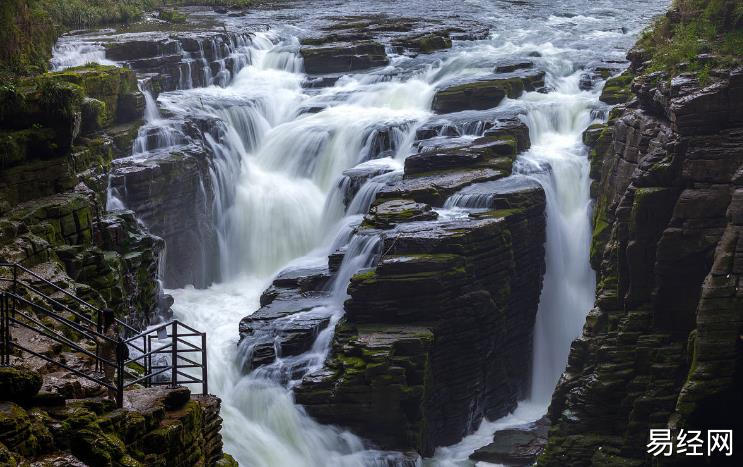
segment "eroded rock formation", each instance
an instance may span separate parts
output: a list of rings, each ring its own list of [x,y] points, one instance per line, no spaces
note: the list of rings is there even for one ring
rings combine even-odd
[[[743,233],[743,69],[716,70],[704,85],[696,74],[683,74],[670,80],[666,74],[643,72],[642,54],[630,53],[631,70],[619,78],[608,82],[603,98],[606,102],[631,101],[614,109],[607,125],[591,127],[584,138],[591,147],[593,194],[597,196],[591,261],[598,275],[596,306],[589,314],[581,337],[573,343],[566,371],[555,391],[549,411],[552,427],[547,448],[539,463],[544,465],[643,464],[650,462],[646,447],[650,428],[700,429],[740,427],[743,349],[740,338],[743,321],[742,269]],[[732,459],[716,458],[717,466]]]

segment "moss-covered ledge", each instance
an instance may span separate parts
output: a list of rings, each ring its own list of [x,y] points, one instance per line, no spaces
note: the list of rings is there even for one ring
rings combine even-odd
[[[32,371],[21,368],[3,368],[0,372],[0,388],[13,390],[0,392],[0,399],[12,397],[16,400],[0,400],[0,464],[5,465],[73,465],[137,467],[142,466],[237,466],[236,461],[222,452],[220,402],[217,397],[206,395],[192,396],[187,388],[143,388],[125,392],[125,408],[117,409],[112,401],[94,398],[62,401],[62,405],[46,405],[50,400],[35,395],[41,385],[41,378]],[[21,388],[27,392],[22,396],[18,392]]]

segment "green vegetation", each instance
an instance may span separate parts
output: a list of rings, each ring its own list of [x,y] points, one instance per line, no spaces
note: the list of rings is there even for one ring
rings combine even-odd
[[[641,38],[638,44],[644,51],[651,63],[648,71],[666,71],[672,76],[685,71],[698,72],[700,80],[704,82],[708,79],[710,71],[718,66],[733,66],[741,63],[743,55],[743,3],[738,0],[675,0],[670,12],[657,20],[653,26]]]
[[[47,70],[53,46],[58,36],[68,30],[89,28],[114,24],[126,24],[140,20],[146,11],[151,11],[164,7],[198,5],[244,8],[255,4],[257,0],[0,0],[0,82],[9,82],[19,75],[23,76],[42,73]],[[186,15],[173,9],[162,9],[163,20],[174,23],[186,22]]]

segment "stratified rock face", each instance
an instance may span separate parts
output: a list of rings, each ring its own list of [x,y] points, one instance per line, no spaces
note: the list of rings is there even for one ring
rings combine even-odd
[[[363,41],[351,43],[338,43],[324,44],[320,46],[303,46],[300,51],[304,64],[305,72],[311,74],[332,73],[349,72],[387,65],[389,61],[386,54],[384,45],[371,41]]]
[[[222,440],[220,432],[222,421],[219,415],[220,400],[213,396],[191,396],[188,388],[132,390],[126,393],[126,409],[115,409],[113,402],[99,399],[63,400],[61,405],[49,406],[36,396],[38,385],[34,391],[29,391],[22,407],[6,399],[4,392],[0,397],[0,461],[5,465],[25,465],[32,459],[44,465],[86,466],[124,465],[131,466],[155,465],[184,466],[203,465],[207,466],[236,465],[233,460],[222,452]],[[0,374],[0,386],[6,387],[10,376],[7,370]],[[18,374],[30,373],[23,369],[14,369],[14,380],[18,379]],[[26,376],[33,380],[34,373]]]
[[[150,232],[164,239],[167,245],[164,276],[165,285],[172,288],[192,284],[198,287],[205,287],[218,277],[217,271],[218,253],[215,227],[216,223],[212,218],[212,204],[214,194],[209,173],[209,151],[201,145],[153,154],[144,161],[123,160],[115,162],[110,181],[111,188],[119,195],[126,206],[134,211]]]
[[[135,74],[131,69],[91,65],[21,80],[22,86],[8,91],[2,96],[7,105],[0,119],[3,150],[8,150],[7,164],[0,174],[0,260],[19,263],[32,268],[65,289],[98,306],[107,306],[136,326],[146,326],[159,308],[161,296],[157,276],[160,253],[164,247],[161,240],[143,231],[131,213],[104,214],[103,206],[106,198],[106,179],[114,157],[131,152],[131,139],[125,135],[136,134],[142,118],[142,94],[137,90]]]
[[[3,169],[0,173],[0,215],[18,203],[71,190],[79,181],[97,178],[107,170],[115,153],[120,149],[117,145],[118,140],[105,132],[113,128],[118,132],[136,131],[144,112],[143,95],[137,90],[135,74],[129,69],[91,65],[24,79],[16,88],[6,88],[0,97],[3,109],[0,113],[0,151],[3,155]]]
[[[636,77],[631,90],[638,99],[613,111],[608,126],[590,128],[585,139],[593,147],[591,172],[597,196],[591,259],[599,274],[596,307],[589,314],[582,336],[573,343],[567,369],[554,394],[549,413],[552,424],[548,447],[539,462],[548,465],[581,465],[649,462],[646,447],[650,428],[695,429],[739,428],[742,389],[743,348],[740,344],[743,313],[743,149],[743,70],[737,69],[718,73],[707,86],[701,87],[693,75],[683,75],[670,81],[659,73]],[[731,460],[718,457],[716,463]]]
[[[233,76],[249,63],[249,56],[246,49],[251,40],[249,33],[221,32],[203,32],[170,34],[166,36],[154,34],[150,37],[142,35],[132,40],[128,35],[113,36],[112,42],[106,43],[106,58],[123,63],[141,75],[148,75],[151,88],[155,93],[206,86],[214,84],[223,86],[230,82]]]
[[[532,333],[544,265],[544,192],[535,190],[526,208],[506,211],[489,211],[480,218],[437,222],[416,220],[428,211],[412,203],[409,207],[415,215],[386,217],[381,259],[376,267],[352,277],[344,324],[337,330],[332,353],[323,371],[308,375],[296,390],[296,398],[315,419],[345,426],[385,448],[417,451],[430,456],[435,446],[452,444],[475,428],[483,416],[497,418],[511,411],[528,386]],[[384,201],[371,210],[369,224],[380,225],[380,208],[392,201]]]
[[[491,119],[486,136],[477,139],[436,137],[420,143],[421,152],[408,158],[402,178],[390,177],[379,190],[361,224],[354,227],[352,243],[330,255],[326,264],[284,270],[262,296],[260,309],[240,322],[242,368],[270,374],[286,382],[294,380],[295,397],[310,415],[322,422],[347,427],[384,449],[415,451],[429,456],[435,447],[454,443],[477,427],[483,417],[498,418],[513,409],[528,387],[531,361],[532,335],[544,269],[545,193],[539,185],[518,182],[478,186],[478,195],[490,200],[476,211],[451,219],[447,210],[436,210],[461,189],[509,177],[516,153],[529,146],[527,128],[514,118]],[[306,374],[308,366],[290,357],[309,351],[319,334],[337,320],[335,296],[351,275],[344,316],[335,327],[330,355],[321,370]],[[366,270],[347,269],[359,259],[346,250],[370,252]],[[349,171],[346,177],[367,179],[372,165],[366,164],[357,171]]]

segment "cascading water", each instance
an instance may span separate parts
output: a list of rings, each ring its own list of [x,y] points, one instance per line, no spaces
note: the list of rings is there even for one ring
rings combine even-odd
[[[321,366],[328,353],[335,321],[343,315],[342,303],[350,277],[360,269],[371,266],[379,253],[379,239],[353,234],[379,188],[401,177],[402,162],[409,153],[437,143],[433,140],[414,146],[417,130],[425,123],[436,123],[442,143],[448,137],[474,138],[484,131],[489,111],[433,118],[430,107],[436,85],[488,75],[498,60],[527,57],[547,73],[548,94],[528,93],[516,100],[506,99],[496,110],[519,116],[529,125],[532,148],[519,156],[514,177],[541,184],[547,194],[547,268],[535,332],[533,385],[529,401],[521,403],[515,413],[499,421],[484,421],[476,433],[454,446],[437,450],[433,464],[466,465],[470,452],[489,441],[494,430],[536,419],[544,414],[552,389],[564,367],[570,342],[578,333],[593,299],[593,275],[588,264],[589,222],[588,163],[579,137],[597,107],[598,86],[588,92],[579,89],[580,68],[595,60],[620,60],[634,37],[619,28],[645,21],[664,6],[661,0],[645,11],[647,2],[632,0],[619,7],[609,2],[561,2],[537,1],[517,7],[495,0],[468,0],[461,2],[428,1],[425,8],[433,17],[448,20],[452,14],[486,23],[493,33],[489,39],[456,43],[450,51],[415,57],[395,55],[384,70],[343,76],[330,88],[306,89],[296,29],[256,33],[243,43],[231,43],[232,59],[240,61],[241,72],[228,78],[223,65],[214,74],[200,63],[204,50],[185,52],[178,87],[191,89],[196,81],[220,85],[160,94],[161,116],[149,98],[147,121],[140,133],[133,157],[144,159],[187,143],[186,121],[196,119],[213,121],[216,131],[203,133],[211,155],[210,168],[219,243],[221,281],[206,289],[173,289],[175,316],[195,327],[209,331],[210,389],[222,398],[225,448],[244,466],[392,465],[401,461],[392,454],[370,450],[353,434],[314,422],[293,402],[291,387],[303,373]],[[257,339],[274,339],[272,335],[251,336],[237,346],[237,322],[259,307],[258,298],[276,273],[288,264],[316,265],[337,249],[347,253],[324,302],[309,312],[331,317],[331,325],[319,332],[310,351],[298,356],[284,357],[247,375],[243,373],[243,360]],[[377,8],[401,16],[422,7],[414,2],[353,2],[331,6],[310,1],[288,7],[288,17],[311,18],[319,8],[326,14],[378,13]],[[488,207],[487,187],[473,188],[450,198],[440,218],[456,217],[470,209]],[[355,167],[369,175],[358,178],[347,170]],[[349,195],[353,180],[362,180]]]

